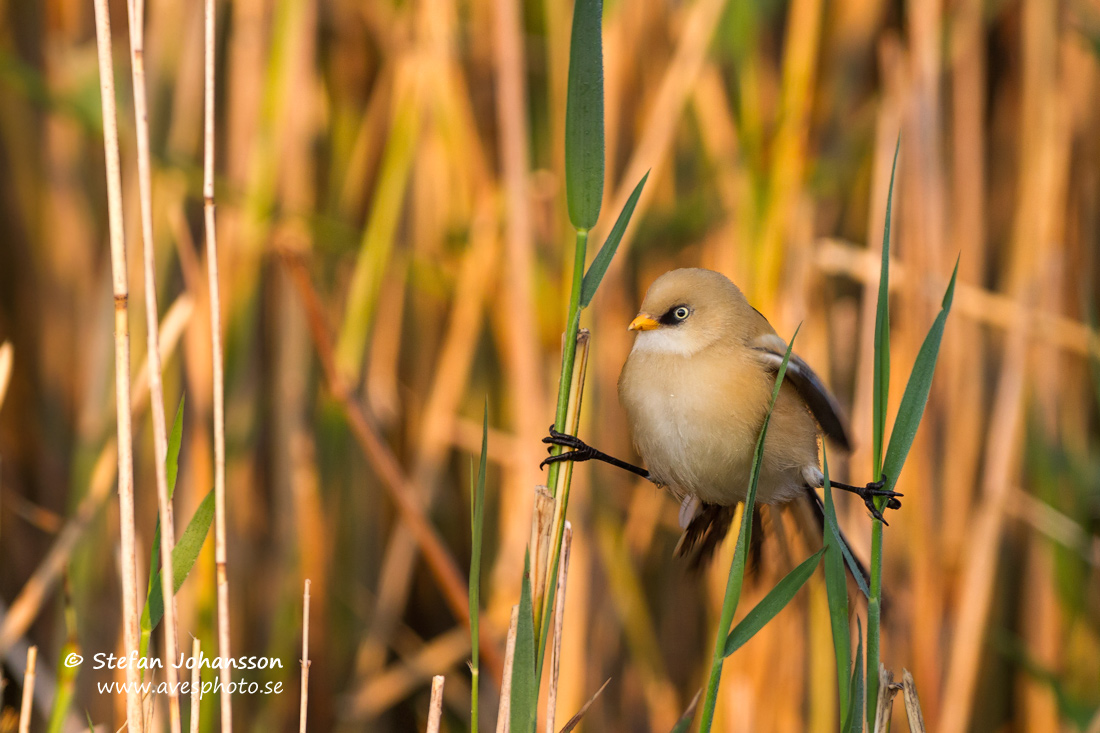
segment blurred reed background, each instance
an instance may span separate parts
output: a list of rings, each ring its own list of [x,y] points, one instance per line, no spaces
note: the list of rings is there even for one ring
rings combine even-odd
[[[799,348],[848,406],[859,448],[848,462],[831,453],[833,478],[860,483],[870,479],[871,350],[879,250],[893,145],[901,134],[894,235],[894,402],[960,252],[960,282],[925,420],[900,483],[906,503],[886,531],[882,661],[914,672],[930,731],[1100,731],[1100,416],[1096,295],[1100,266],[1100,1],[691,0],[608,4],[604,13],[608,181],[598,243],[644,170],[653,170],[631,228],[586,321],[593,342],[581,435],[615,455],[632,455],[614,386],[631,341],[625,329],[650,280],[671,267],[701,265],[728,273],[785,337],[801,322]],[[499,655],[483,657],[483,719],[492,724],[507,616],[517,598],[542,437],[550,420],[573,250],[563,185],[563,135],[571,3],[503,0],[236,0],[218,5],[218,194],[227,407],[229,556],[234,653],[281,657],[287,694],[233,698],[238,727],[287,730],[297,718],[302,579],[312,579],[310,729],[423,730],[431,674],[446,673],[444,729],[467,728],[469,637],[437,579],[468,562],[470,473],[480,447],[482,400],[491,406],[483,634]],[[74,682],[58,661],[67,640],[88,655],[121,649],[117,554],[111,284],[92,3],[85,0],[0,1],[0,341],[11,342],[14,367],[0,416],[0,644],[7,679],[20,680],[28,642],[39,645],[38,708],[51,709],[54,688],[76,685],[70,717],[119,727],[126,701],[94,692],[111,673],[83,668]],[[602,466],[577,467],[558,720],[565,721],[608,676],[612,682],[581,724],[588,730],[668,730],[705,677],[732,542],[707,576],[693,577],[674,558],[677,504],[649,485]],[[202,227],[202,4],[151,0],[145,37],[167,410],[188,396],[176,512],[181,525],[213,484],[209,315]],[[835,666],[822,577],[726,665],[716,728],[734,731],[829,730],[836,719]],[[112,2],[133,304],[142,300],[134,133],[124,3]],[[139,564],[146,564],[157,514],[148,397],[134,394]],[[214,649],[213,540],[179,594],[179,628]],[[327,329],[335,340],[335,374],[364,405],[381,441],[364,452],[349,428],[346,393],[331,388],[310,336]],[[807,552],[772,515],[773,536],[743,611]],[[446,544],[428,569],[390,497],[410,491]],[[871,527],[861,501],[840,498],[842,525],[866,558]],[[131,309],[135,377],[147,349],[139,306]],[[9,684],[2,702],[17,708],[19,684]],[[214,698],[204,700],[206,726],[217,716]]]

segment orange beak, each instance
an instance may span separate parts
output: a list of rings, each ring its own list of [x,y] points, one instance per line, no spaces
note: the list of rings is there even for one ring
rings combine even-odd
[[[627,330],[634,331],[646,331],[656,329],[660,325],[657,320],[646,314],[638,314],[629,326]]]

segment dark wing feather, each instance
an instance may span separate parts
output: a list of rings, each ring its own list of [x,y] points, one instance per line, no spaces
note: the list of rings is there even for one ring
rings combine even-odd
[[[791,354],[784,381],[791,383],[810,409],[812,413],[826,435],[846,450],[852,450],[846,427],[839,404],[815,372],[797,355]],[[770,334],[759,338],[753,343],[753,347],[761,356],[765,364],[777,373],[785,354],[787,345],[777,336]]]

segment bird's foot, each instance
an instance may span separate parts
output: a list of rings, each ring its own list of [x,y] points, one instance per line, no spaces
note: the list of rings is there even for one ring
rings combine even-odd
[[[570,449],[557,455],[552,455],[540,463],[540,469],[552,463],[571,461],[575,462],[586,461],[596,457],[600,453],[576,437],[558,431],[551,424],[549,436],[543,438],[542,442],[549,445],[548,452],[552,452],[555,445]]]
[[[901,509],[901,503],[897,497],[904,496],[901,493],[884,489],[888,479],[884,476],[879,481],[869,483],[856,492],[863,499],[866,506],[874,518],[889,526],[882,513],[877,507],[874,500],[878,497],[889,497],[884,507],[891,509]]]
[[[887,497],[888,499],[883,508],[900,509],[901,504],[898,498],[904,495],[900,493],[885,489],[887,481],[885,475],[880,481],[868,483],[864,486],[854,486],[838,482],[830,482],[832,487],[841,489],[857,495],[864,500],[866,506],[874,518],[889,526],[882,513],[875,504],[875,499],[879,497]]]
[[[576,437],[559,432],[551,425],[549,436],[541,441],[551,446],[548,450],[552,452],[554,445],[570,449],[557,455],[551,455],[540,464],[540,468],[553,463],[568,461],[576,462],[580,461],[597,460],[628,471],[657,484],[657,482],[646,469],[611,456],[588,445]]]

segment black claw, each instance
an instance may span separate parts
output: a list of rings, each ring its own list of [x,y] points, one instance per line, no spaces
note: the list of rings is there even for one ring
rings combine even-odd
[[[558,431],[551,426],[549,436],[542,439],[542,442],[551,446],[559,446],[568,448],[579,449],[587,447],[585,443],[578,438]]]
[[[905,495],[895,491],[884,489],[888,480],[884,473],[879,481],[868,483],[860,494],[873,517],[882,522],[885,526],[889,526],[882,513],[875,505],[874,497],[888,497],[885,508],[894,509],[901,509],[901,503],[897,498]]]
[[[874,503],[873,498],[867,497],[869,498],[865,498],[865,504],[874,518],[882,522],[886,526],[890,526],[882,514],[877,508]]]
[[[540,464],[540,469],[550,464],[554,463],[567,461],[580,462],[588,460],[593,457],[591,450],[586,447],[585,448],[567,451],[557,455],[550,456]]]
[[[555,446],[570,449],[557,455],[551,455],[540,463],[540,470],[550,464],[567,461],[573,461],[577,462],[591,459],[594,453],[593,449],[578,438],[558,431],[551,425],[549,429],[549,436],[542,439],[542,443],[549,444],[548,453],[552,453]]]

